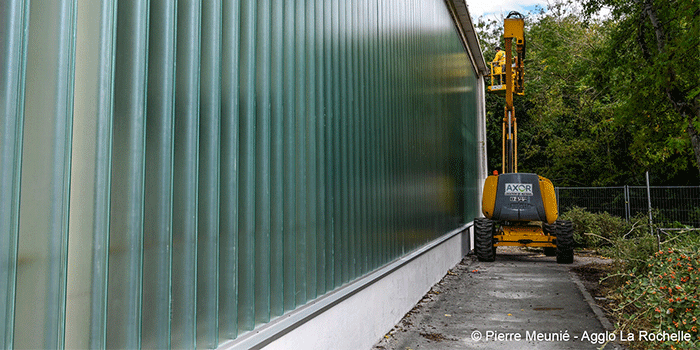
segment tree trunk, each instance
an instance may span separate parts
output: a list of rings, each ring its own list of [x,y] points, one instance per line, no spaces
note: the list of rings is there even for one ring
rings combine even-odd
[[[682,91],[674,84],[678,77],[673,67],[669,65],[667,71],[666,95],[676,111],[688,122],[687,132],[690,139],[698,170],[700,173],[700,136],[693,122],[700,117],[700,105],[697,98],[689,101],[686,94]],[[640,21],[644,21],[646,17],[652,26],[654,31],[658,53],[664,53],[666,50],[666,45],[667,41],[666,34],[661,21],[659,20],[657,10],[652,0],[645,0],[643,4],[643,12]],[[641,33],[638,39],[645,57],[650,54]]]
[[[657,48],[660,53],[664,52],[666,47],[666,37],[664,29],[661,22],[658,18],[657,12],[652,0],[647,0],[644,4],[644,9],[654,29],[655,36],[656,38]]]
[[[678,114],[687,121],[688,125],[686,130],[691,142],[691,147],[694,154],[698,170],[700,173],[700,135],[697,130],[694,123],[695,120],[700,120],[700,104],[697,97],[689,101],[685,97],[686,95],[679,91],[678,87],[666,86],[666,94],[668,99],[671,103]],[[671,69],[669,69],[669,77],[671,81],[675,80],[675,72]]]
[[[695,157],[696,161],[696,165],[698,168],[699,173],[700,171],[700,135],[695,127],[693,123],[693,116],[688,116],[688,125],[687,132],[691,142],[691,146],[693,150]]]

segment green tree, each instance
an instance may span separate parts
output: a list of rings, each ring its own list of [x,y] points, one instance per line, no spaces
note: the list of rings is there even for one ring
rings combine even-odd
[[[665,170],[675,173],[684,173],[689,168],[700,170],[700,62],[700,2],[692,0],[582,0],[588,17],[604,8],[610,9],[611,34],[606,50],[607,63],[604,67],[607,74],[600,77],[598,87],[609,91],[614,98],[616,121],[619,125],[624,125],[632,130],[634,139],[630,147],[636,161],[650,168],[662,166]]]
[[[632,170],[625,144],[629,136],[627,131],[610,123],[611,113],[605,93],[595,88],[592,83],[595,68],[601,65],[600,51],[606,40],[608,30],[602,23],[585,23],[576,8],[565,2],[558,2],[539,14],[539,19],[532,24],[529,31],[530,39],[527,94],[532,108],[528,110],[524,136],[529,136],[529,143],[522,143],[523,161],[540,158],[545,162],[535,162],[536,172],[551,178],[557,185],[608,185],[624,182]]]

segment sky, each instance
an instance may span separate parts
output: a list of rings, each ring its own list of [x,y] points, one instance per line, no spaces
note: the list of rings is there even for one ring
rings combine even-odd
[[[526,16],[528,11],[535,12],[536,5],[540,5],[540,7],[546,8],[547,4],[547,0],[466,0],[467,5],[471,16],[475,21],[481,16],[487,17],[494,16],[499,19],[506,16],[510,11],[517,11]]]
[[[499,21],[506,17],[512,11],[516,11],[526,16],[528,15],[528,12],[535,14],[539,12],[538,7],[546,10],[549,2],[555,2],[551,0],[466,0],[469,12],[475,24],[481,15],[486,19],[495,19]],[[605,19],[609,17],[610,13],[609,8],[603,8],[593,17],[599,19]]]

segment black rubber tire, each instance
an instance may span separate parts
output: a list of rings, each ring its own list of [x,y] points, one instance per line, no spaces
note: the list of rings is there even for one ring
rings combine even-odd
[[[550,224],[545,222],[542,226],[544,234],[548,236],[556,236],[556,225],[554,224]],[[549,257],[554,256],[556,256],[556,248],[554,247],[544,247],[544,255]]]
[[[544,222],[543,222],[542,226],[544,234],[550,236],[555,236],[556,234],[556,222],[552,224],[551,224]]]
[[[491,262],[495,261],[495,256],[496,248],[494,245],[494,240],[495,226],[494,221],[486,218],[476,218],[474,224],[475,253],[479,261],[487,262]]]
[[[574,243],[573,232],[574,230],[572,221],[558,221],[555,223],[556,227],[556,251],[557,263],[562,264],[571,264],[574,260],[574,251],[573,253]]]

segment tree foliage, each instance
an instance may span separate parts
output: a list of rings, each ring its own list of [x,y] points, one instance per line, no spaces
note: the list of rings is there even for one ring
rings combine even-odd
[[[559,1],[527,17],[526,35],[528,44],[525,73],[526,96],[516,99],[515,105],[519,128],[519,169],[549,177],[558,186],[584,185],[595,186],[644,183],[644,170],[650,170],[653,184],[699,184],[700,158],[693,152],[693,139],[700,127],[698,110],[700,48],[699,5],[696,0],[661,1],[583,0],[582,4],[571,1]],[[500,170],[502,98],[489,95],[487,99],[487,112],[490,166]],[[486,57],[501,40],[501,21],[480,18],[477,25]],[[656,15],[664,25],[663,46],[656,42],[658,33],[649,16],[644,14],[650,2],[655,7]],[[602,8],[610,8],[612,12],[606,19],[598,19],[593,15]]]
[[[611,32],[605,52],[610,62],[607,67],[616,75],[597,81],[610,86],[611,93],[620,103],[615,111],[621,122],[632,127],[634,138],[631,148],[637,161],[649,168],[664,164],[667,170],[680,171],[693,167],[700,171],[700,84],[700,4],[695,0],[639,0],[631,1],[609,0],[585,0],[584,5],[588,15],[605,7],[611,10]]]

